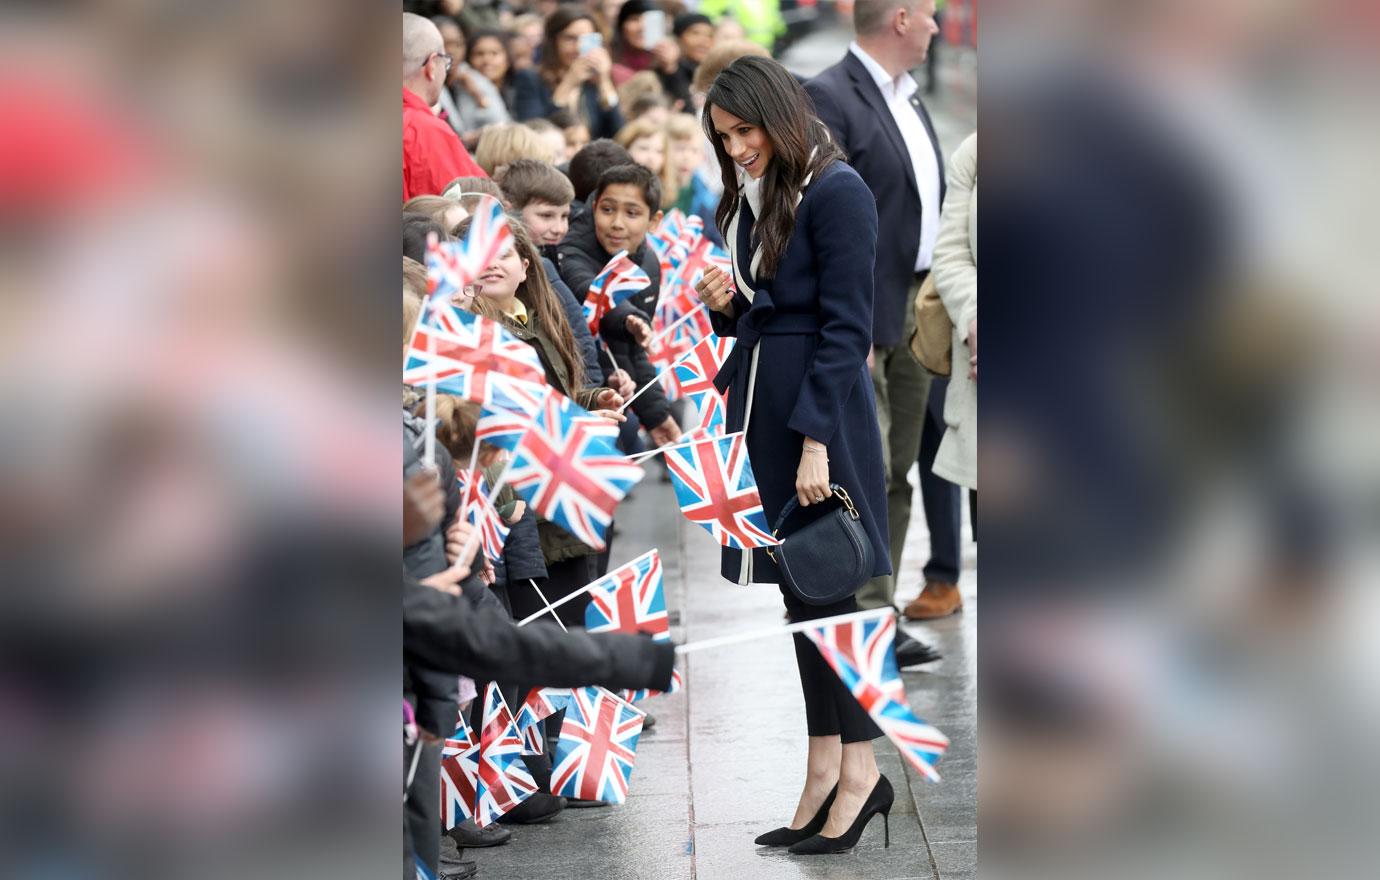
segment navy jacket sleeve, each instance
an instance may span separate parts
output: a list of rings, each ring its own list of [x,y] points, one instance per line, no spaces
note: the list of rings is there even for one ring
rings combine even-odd
[[[521,583],[529,579],[543,579],[547,577],[547,571],[541,549],[535,513],[529,508],[518,521],[510,525],[508,536],[504,544],[502,558],[506,583]]]
[[[670,642],[655,642],[648,636],[611,633],[592,635],[579,631],[563,632],[554,627],[517,627],[500,608],[475,605],[467,600],[427,587],[410,577],[404,577],[403,594],[404,655],[406,663],[430,666],[453,675],[467,675],[477,680],[505,679],[531,682],[536,686],[574,687],[596,684],[613,689],[653,688],[669,690],[675,649]]]
[[[603,385],[605,377],[598,358],[598,348],[584,319],[582,306],[568,286],[561,278],[555,264],[543,257],[543,267],[552,286],[571,325],[573,335],[581,353],[588,386],[598,386]]]
[[[878,226],[874,196],[863,181],[853,173],[834,173],[816,183],[806,232],[818,275],[820,339],[787,425],[792,430],[826,444],[835,436],[845,404],[865,367],[872,341],[873,277]]]
[[[514,74],[514,95],[512,113],[515,120],[522,121],[549,116],[556,108],[552,101],[550,91],[535,70],[523,70]]]

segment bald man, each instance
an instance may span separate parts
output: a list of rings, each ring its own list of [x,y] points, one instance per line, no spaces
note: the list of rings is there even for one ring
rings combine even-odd
[[[453,60],[445,53],[443,39],[437,26],[424,17],[409,13],[403,13],[403,116],[402,137],[403,159],[403,202],[417,195],[439,195],[448,183],[460,176],[488,177],[475,162],[452,128],[431,111],[438,101]]]

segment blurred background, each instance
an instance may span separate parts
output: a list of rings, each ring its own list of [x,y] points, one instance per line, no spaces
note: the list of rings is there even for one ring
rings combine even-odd
[[[0,16],[0,187],[4,221],[0,359],[0,539],[5,567],[0,629],[0,876],[13,877],[395,877],[400,854],[398,488],[397,376],[398,9],[378,3],[110,1],[9,4]]]
[[[0,20],[0,206],[4,220],[0,310],[0,543],[6,568],[0,611],[0,874],[9,877],[392,877],[399,855],[397,494],[397,5],[331,2],[94,0],[9,4]],[[980,637],[980,872],[996,877],[1373,877],[1380,701],[1377,672],[1380,304],[1371,206],[1379,203],[1375,5],[1334,0],[1063,0],[1039,4],[985,1],[963,4],[981,60],[985,356],[980,441],[985,616]],[[810,39],[802,2],[788,40]]]
[[[1349,877],[1374,875],[1377,722],[1376,653],[1377,398],[1380,321],[1373,225],[1364,217],[1376,196],[1375,5],[1229,0],[1081,0],[1034,4],[983,2],[980,53],[985,276],[981,287],[984,365],[979,440],[984,617],[981,629],[979,815],[982,876],[1109,877]]]

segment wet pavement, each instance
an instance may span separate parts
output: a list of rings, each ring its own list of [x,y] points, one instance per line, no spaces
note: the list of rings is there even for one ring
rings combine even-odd
[[[898,792],[890,819],[891,847],[884,848],[881,820],[873,820],[853,854],[801,857],[753,845],[756,835],[789,821],[800,791],[806,760],[804,717],[791,639],[785,636],[695,653],[680,658],[686,686],[682,693],[645,700],[640,706],[656,715],[657,725],[642,736],[628,802],[621,806],[566,811],[546,825],[516,827],[509,845],[464,854],[480,863],[480,877],[564,880],[576,877],[640,880],[716,880],[785,878],[895,880],[974,877],[976,873],[976,595],[975,544],[964,541],[963,613],[932,624],[905,624],[906,631],[941,650],[944,659],[902,674],[912,708],[951,737],[952,745],[939,767],[943,783],[928,783],[907,766],[887,739],[877,740],[878,763]],[[718,544],[678,515],[672,491],[652,470],[621,509],[612,564],[622,564],[655,545],[661,551],[674,640],[684,642],[784,622],[780,594],[771,586],[740,587],[718,577]],[[902,605],[919,591],[919,571],[929,547],[922,517],[911,525],[897,602]]]

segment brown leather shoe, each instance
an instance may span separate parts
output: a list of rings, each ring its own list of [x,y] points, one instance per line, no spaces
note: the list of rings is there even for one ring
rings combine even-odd
[[[919,596],[905,607],[903,614],[908,620],[930,620],[944,617],[962,610],[962,600],[957,584],[934,581],[928,581]]]

